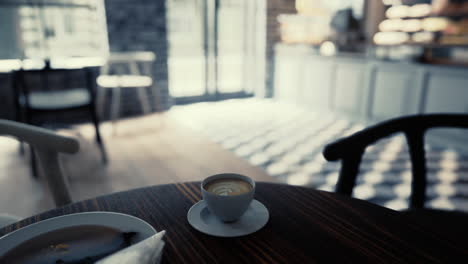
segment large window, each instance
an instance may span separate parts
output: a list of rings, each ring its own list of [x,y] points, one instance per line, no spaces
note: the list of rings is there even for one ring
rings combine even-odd
[[[186,98],[191,97],[195,100],[201,100],[219,98],[226,96],[242,96],[251,95],[257,89],[263,89],[264,85],[265,51],[265,1],[235,0],[168,0],[167,4],[169,55],[169,86],[171,95],[176,98]]]
[[[45,0],[40,1],[2,0],[0,4],[0,22],[6,29],[1,31],[3,35],[0,40],[0,59],[48,59],[78,57],[99,57],[108,52],[108,45],[103,3],[102,1],[88,0],[51,1]]]

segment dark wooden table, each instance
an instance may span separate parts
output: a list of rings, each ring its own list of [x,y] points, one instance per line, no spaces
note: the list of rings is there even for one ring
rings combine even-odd
[[[76,203],[40,214],[0,230],[0,235],[41,220],[61,215],[89,211],[111,211],[125,213],[142,218],[158,230],[166,230],[166,246],[164,250],[163,263],[244,263],[248,262],[263,263],[427,263],[444,263],[465,262],[468,258],[468,237],[451,237],[419,225],[413,218],[409,219],[402,214],[367,202],[327,192],[319,191],[307,188],[267,183],[258,183],[257,188],[256,199],[265,204],[270,212],[270,220],[264,228],[253,234],[238,238],[219,238],[206,235],[195,230],[188,224],[186,216],[188,209],[201,198],[199,182],[191,183],[164,185],[138,189],[104,196]]]

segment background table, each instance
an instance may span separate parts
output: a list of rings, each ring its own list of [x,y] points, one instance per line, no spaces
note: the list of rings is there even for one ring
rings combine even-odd
[[[467,238],[445,236],[426,228],[421,227],[418,223],[400,213],[367,202],[313,189],[266,183],[257,183],[256,199],[265,204],[270,212],[270,220],[264,228],[254,234],[237,238],[219,238],[206,235],[195,230],[188,224],[186,216],[188,209],[201,198],[199,182],[191,183],[163,185],[122,192],[76,203],[32,217],[1,230],[0,236],[26,225],[55,216],[86,211],[110,211],[126,213],[142,218],[157,229],[168,231],[165,238],[167,245],[164,250],[163,263],[210,263],[215,262],[232,263],[254,262],[259,263],[354,263],[361,262],[384,263],[388,262],[395,263],[405,262],[418,263],[449,263],[458,262],[468,257]]]

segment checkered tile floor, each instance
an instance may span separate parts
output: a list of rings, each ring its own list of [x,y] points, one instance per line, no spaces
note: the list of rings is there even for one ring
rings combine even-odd
[[[364,128],[364,125],[357,124],[332,116],[312,112],[308,109],[264,99],[238,99],[228,101],[205,103],[174,107],[170,112],[179,121],[205,134],[211,139],[256,166],[263,168],[272,176],[288,184],[307,186],[319,189],[332,191],[336,183],[340,163],[326,162],[321,153],[325,144]],[[367,149],[362,161],[357,184],[354,190],[354,196],[397,210],[407,208],[411,177],[409,157],[404,137],[400,135],[382,140]],[[452,149],[430,146],[426,146],[428,174],[427,207],[468,211],[468,156]]]

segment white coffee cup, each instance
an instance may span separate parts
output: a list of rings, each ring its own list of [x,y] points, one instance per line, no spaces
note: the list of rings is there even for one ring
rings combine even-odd
[[[224,173],[211,176],[203,180],[201,187],[202,197],[207,204],[209,211],[221,220],[225,222],[233,222],[239,219],[247,210],[254,196],[255,190],[255,182],[250,178],[243,175],[232,173]]]

